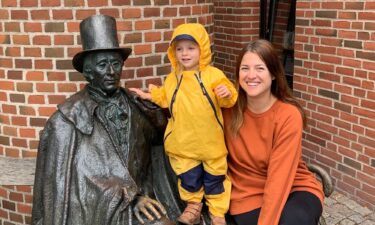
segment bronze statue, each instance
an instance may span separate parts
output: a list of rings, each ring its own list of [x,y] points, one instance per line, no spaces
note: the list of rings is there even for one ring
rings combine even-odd
[[[82,73],[88,82],[85,88],[72,96],[58,106],[58,110],[51,116],[41,134],[37,159],[32,216],[32,225],[113,225],[148,224],[175,224],[168,219],[177,209],[170,209],[174,202],[167,196],[174,191],[166,193],[163,187],[153,184],[153,179],[159,179],[150,172],[155,165],[151,165],[151,149],[153,144],[162,144],[162,135],[166,120],[161,109],[149,102],[141,100],[126,89],[120,87],[120,80],[123,64],[131,52],[131,48],[121,48],[118,43],[115,19],[108,16],[98,15],[89,17],[81,22],[80,28],[83,50],[74,56],[73,65],[76,70]],[[166,201],[167,211],[155,197]],[[165,182],[159,180],[154,183],[163,185]],[[160,197],[156,196],[155,192],[161,193]]]

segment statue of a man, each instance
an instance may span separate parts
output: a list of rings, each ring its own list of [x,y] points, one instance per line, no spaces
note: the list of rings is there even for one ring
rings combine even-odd
[[[162,143],[162,130],[166,122],[162,111],[151,103],[142,101],[125,89],[120,87],[120,79],[124,62],[131,52],[131,48],[120,48],[117,39],[116,23],[113,17],[99,15],[89,17],[81,22],[80,28],[83,50],[74,56],[73,65],[76,70],[82,73],[89,83],[85,88],[75,94],[58,106],[58,110],[50,118],[41,134],[37,159],[32,216],[32,225],[109,225],[152,224],[152,219],[157,224],[173,224],[164,216],[165,210],[159,202],[153,199],[152,178],[150,172],[150,149],[152,144],[158,141]]]

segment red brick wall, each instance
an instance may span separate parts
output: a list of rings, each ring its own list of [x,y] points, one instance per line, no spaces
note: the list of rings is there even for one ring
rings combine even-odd
[[[17,185],[19,186],[9,185],[0,185],[0,224],[3,225],[26,224],[31,224],[32,197],[32,186]]]
[[[375,52],[375,3],[368,1],[297,1],[295,56],[294,81],[294,90],[306,109],[310,118],[309,127],[305,132],[303,144],[306,156],[313,161],[325,167],[334,178],[337,190],[345,193],[353,199],[375,210]]]
[[[84,78],[72,68],[71,59],[81,48],[79,34],[79,21],[91,15],[100,13],[110,15],[116,18],[118,26],[120,45],[131,47],[134,51],[126,62],[122,85],[147,87],[146,82],[162,83],[162,77],[170,72],[166,51],[173,28],[182,23],[191,22],[198,22],[204,24],[209,32],[213,33],[213,0],[139,0],[135,1],[125,0],[77,0],[73,1],[61,0],[0,0],[0,7],[0,123],[0,156],[21,158],[36,156],[39,134],[47,119],[56,109],[56,105],[80,89],[85,83]]]
[[[257,0],[240,1],[214,0],[214,43],[214,58],[215,66],[224,71],[225,74],[230,78],[234,78],[236,61],[237,61],[237,55],[246,43],[259,37],[259,18],[260,14],[259,1]]]

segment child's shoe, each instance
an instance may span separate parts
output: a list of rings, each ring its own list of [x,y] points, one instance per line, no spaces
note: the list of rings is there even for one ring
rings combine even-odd
[[[184,211],[178,218],[178,222],[183,223],[187,225],[192,225],[199,224],[200,222],[201,212],[203,203],[189,202],[188,201],[187,206]]]
[[[226,222],[225,217],[219,217],[215,216],[210,213],[211,223],[211,225],[227,225]]]

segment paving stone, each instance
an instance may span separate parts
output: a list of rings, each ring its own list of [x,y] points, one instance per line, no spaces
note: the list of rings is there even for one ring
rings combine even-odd
[[[339,224],[340,225],[356,225],[358,224],[348,219],[344,219],[340,221]]]

